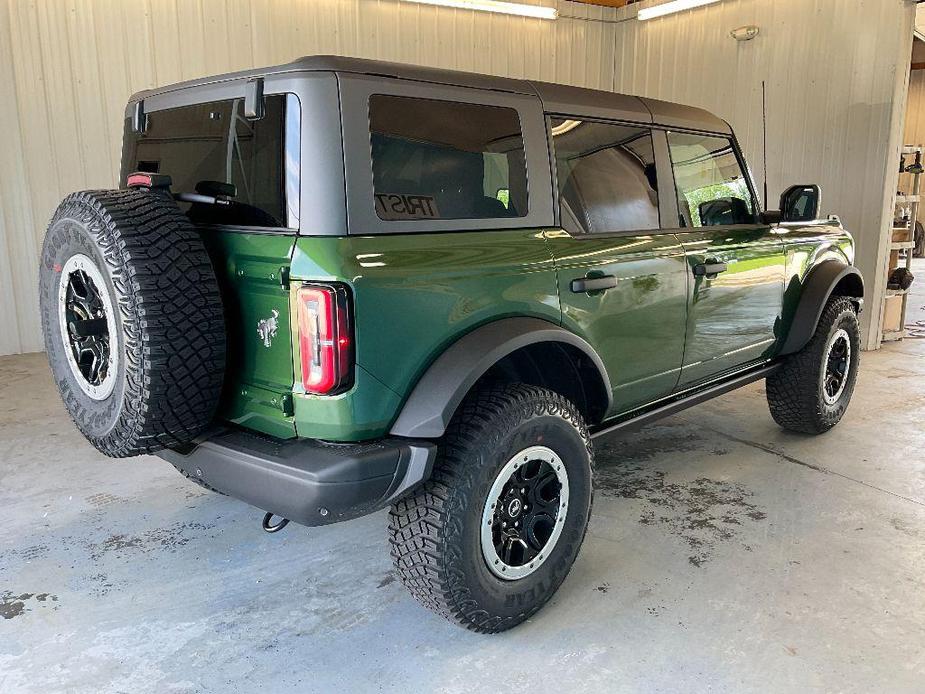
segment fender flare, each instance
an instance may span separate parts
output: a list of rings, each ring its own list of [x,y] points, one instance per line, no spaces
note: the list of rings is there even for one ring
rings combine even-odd
[[[436,438],[442,436],[459,405],[478,379],[500,360],[521,348],[543,342],[557,342],[577,348],[594,363],[603,381],[608,399],[608,410],[612,402],[612,389],[603,361],[589,343],[564,328],[544,320],[533,318],[506,318],[484,325],[463,336],[450,346],[429,366],[408,397],[390,431],[395,436],[423,438]]]
[[[799,301],[791,322],[789,332],[780,352],[779,356],[791,354],[803,348],[813,336],[824,308],[836,286],[846,278],[851,277],[852,284],[860,287],[860,294],[854,296],[862,300],[864,287],[862,275],[857,268],[837,259],[829,259],[811,269],[804,280]]]

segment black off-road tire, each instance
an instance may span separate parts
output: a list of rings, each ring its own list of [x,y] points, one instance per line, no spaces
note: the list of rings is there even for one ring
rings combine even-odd
[[[41,257],[39,291],[45,346],[53,376],[66,407],[78,428],[97,449],[111,457],[132,456],[189,443],[211,423],[218,405],[225,366],[226,342],[222,303],[214,270],[199,234],[169,196],[156,192],[133,189],[89,191],[70,194],[58,207],[47,230]],[[113,309],[116,330],[105,338],[117,366],[111,370],[115,377],[110,394],[90,397],[69,362],[67,338],[62,332],[59,317],[64,270],[74,258],[96,267],[104,284],[97,293],[106,292]]]
[[[545,389],[517,383],[478,390],[465,399],[439,444],[432,478],[410,495],[391,506],[389,532],[393,562],[403,584],[420,603],[453,622],[479,633],[493,633],[509,629],[531,617],[551,598],[569,573],[585,536],[592,503],[592,449],[587,428],[576,407],[560,395]],[[492,573],[481,549],[480,536],[483,509],[495,478],[513,456],[532,445],[545,445],[562,459],[568,474],[569,497],[562,531],[544,563],[532,573],[516,580],[505,580]]]
[[[782,427],[792,431],[810,434],[821,434],[832,428],[840,421],[848,406],[856,383],[860,349],[860,335],[855,305],[847,297],[835,296],[830,299],[822,313],[815,334],[803,349],[787,357],[781,368],[767,379],[766,392],[772,418]],[[841,329],[847,333],[850,346],[850,355],[845,383],[840,395],[833,403],[827,402],[823,394],[828,348]]]

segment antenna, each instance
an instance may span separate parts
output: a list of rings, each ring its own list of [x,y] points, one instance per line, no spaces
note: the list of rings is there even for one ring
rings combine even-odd
[[[769,205],[768,194],[767,159],[767,115],[766,92],[766,83],[763,79],[761,83],[762,91],[762,112],[763,134],[763,193],[765,210]]]

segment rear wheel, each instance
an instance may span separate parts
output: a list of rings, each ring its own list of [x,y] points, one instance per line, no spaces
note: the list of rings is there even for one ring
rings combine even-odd
[[[767,379],[767,398],[772,416],[779,425],[789,430],[812,434],[819,434],[829,430],[839,422],[848,407],[856,382],[860,348],[859,326],[854,305],[847,297],[836,296],[831,298],[822,313],[815,334],[802,350],[786,358],[780,369]]]
[[[567,575],[582,544],[589,517],[592,497],[591,448],[587,429],[577,409],[562,396],[541,388],[514,383],[477,392],[466,399],[441,442],[432,478],[412,494],[393,505],[390,515],[390,539],[394,564],[403,583],[421,603],[454,622],[478,632],[499,632],[525,621],[551,598]]]

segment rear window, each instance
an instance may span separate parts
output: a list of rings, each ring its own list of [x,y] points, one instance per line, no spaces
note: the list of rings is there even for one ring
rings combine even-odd
[[[129,172],[140,171],[165,174],[171,176],[173,193],[225,194],[231,201],[230,206],[204,203],[183,204],[192,221],[202,224],[222,224],[267,227],[298,226],[299,126],[298,104],[295,96],[273,95],[265,98],[265,116],[258,120],[245,120],[243,99],[206,103],[148,113],[145,133],[134,133],[127,121],[123,151],[122,173],[123,185]]]
[[[481,219],[523,217],[528,213],[527,179],[523,136],[517,111],[511,108],[374,94],[370,99],[370,128],[375,210],[380,219],[388,221],[434,219]]]

